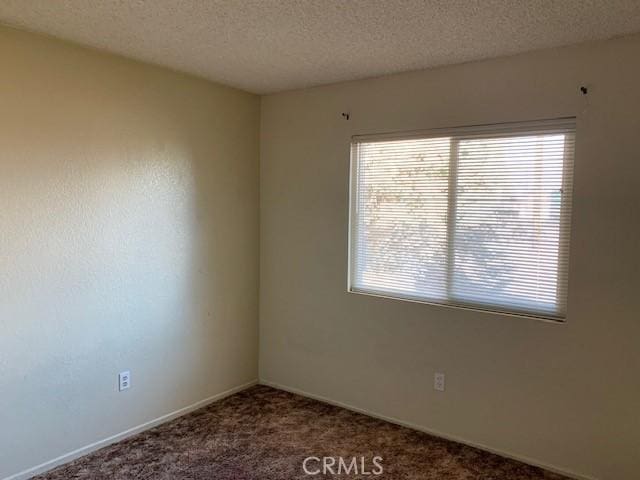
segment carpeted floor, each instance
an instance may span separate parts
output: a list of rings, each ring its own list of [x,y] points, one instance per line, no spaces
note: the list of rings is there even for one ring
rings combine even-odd
[[[444,480],[522,480],[566,478],[545,471],[459,444],[437,438],[319,402],[263,386],[256,386],[190,414],[105,448],[37,477],[38,480],[100,479],[119,480],[146,479],[241,480],[283,480],[323,478],[351,479]],[[324,474],[310,475],[303,471],[303,460],[308,457],[336,457],[343,456],[350,473],[346,475],[344,467],[338,475],[339,460]],[[322,467],[322,460],[313,460],[307,462],[307,470],[313,474]],[[378,476],[371,474],[380,471],[373,461],[374,456],[382,457],[383,474]]]

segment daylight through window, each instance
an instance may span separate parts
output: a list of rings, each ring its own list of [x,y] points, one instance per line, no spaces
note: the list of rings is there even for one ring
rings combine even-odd
[[[351,291],[435,303],[557,319],[563,319],[566,314],[568,253],[575,126],[573,118],[551,121],[441,130],[418,134],[367,136],[354,137],[352,147],[350,262],[349,287]]]

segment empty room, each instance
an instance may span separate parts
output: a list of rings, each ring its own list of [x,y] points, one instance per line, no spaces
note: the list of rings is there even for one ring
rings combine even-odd
[[[635,0],[0,0],[0,480],[316,480],[638,480],[640,476],[640,4]]]

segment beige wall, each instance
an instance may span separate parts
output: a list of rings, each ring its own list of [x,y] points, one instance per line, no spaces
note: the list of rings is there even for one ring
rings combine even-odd
[[[260,379],[338,401],[566,471],[603,480],[629,480],[637,478],[640,467],[640,347],[638,248],[640,241],[640,36],[599,43],[267,96],[262,101],[261,154],[261,238]],[[573,116],[578,116],[568,318],[564,325],[350,294],[346,293],[347,252],[349,140],[355,134]],[[434,370],[447,373],[447,392],[438,394],[432,388]],[[589,85],[587,98],[579,95],[579,85]],[[339,113],[351,111],[351,120],[344,122]]]
[[[259,97],[194,78],[10,29],[0,29],[0,479],[257,378],[258,216],[258,161]],[[122,393],[117,392],[117,373],[127,368],[132,372],[132,389]]]
[[[0,479],[252,380],[257,376],[258,239],[261,235],[261,378],[559,469],[602,480],[636,478],[640,463],[640,381],[640,322],[637,317],[640,183],[640,36],[489,61],[268,96],[262,101],[261,232],[258,228],[258,123],[260,108],[257,97],[182,75],[10,29],[0,30]],[[346,294],[349,137],[355,134],[567,116],[578,116],[568,322],[564,325]],[[118,394],[117,372],[130,368],[134,387]],[[435,370],[447,373],[446,393],[431,390]],[[577,92],[582,83],[591,87],[587,99]],[[351,121],[339,117],[350,110]]]

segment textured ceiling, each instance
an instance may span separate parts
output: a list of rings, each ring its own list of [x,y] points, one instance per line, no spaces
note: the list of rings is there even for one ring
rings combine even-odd
[[[128,0],[0,0],[0,22],[58,37],[190,73],[256,93],[266,93],[517,53],[529,50],[581,42],[640,31],[640,1],[632,0]]]

